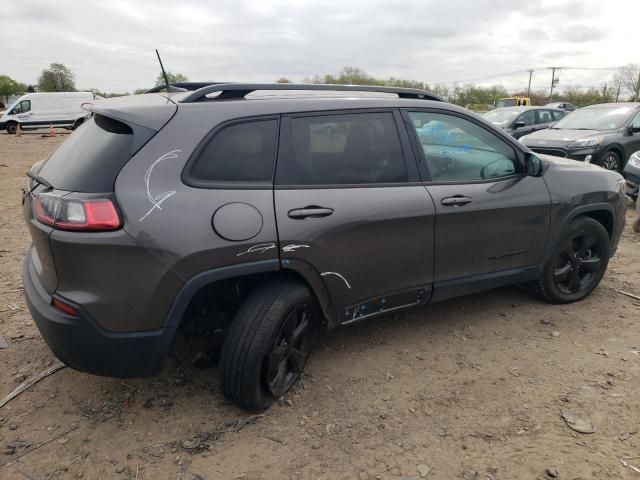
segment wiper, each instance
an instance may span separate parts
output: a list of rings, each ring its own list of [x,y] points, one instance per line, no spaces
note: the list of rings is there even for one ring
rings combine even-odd
[[[30,172],[27,172],[27,176],[38,183],[50,189],[54,189],[54,188],[48,181],[37,175]]]

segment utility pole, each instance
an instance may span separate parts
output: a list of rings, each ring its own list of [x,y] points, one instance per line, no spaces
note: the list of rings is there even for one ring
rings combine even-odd
[[[618,86],[616,96],[616,101],[617,103],[619,98],[621,86],[619,83]]]
[[[531,98],[530,97],[531,85],[532,79],[533,69],[530,69],[529,72],[529,79],[527,93],[527,97]]]
[[[559,67],[549,67],[552,71],[552,79],[550,91],[549,103],[553,102],[553,90],[554,86],[560,81],[555,77],[556,70],[559,70]]]
[[[638,101],[640,97],[640,72],[639,70],[638,76],[634,98],[634,101]]]
[[[607,91],[607,83],[605,83],[603,88],[603,92],[602,96],[605,97],[606,97]]]

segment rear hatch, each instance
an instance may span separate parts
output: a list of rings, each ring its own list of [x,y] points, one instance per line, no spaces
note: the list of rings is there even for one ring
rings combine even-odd
[[[23,214],[33,241],[31,256],[32,266],[44,289],[50,294],[56,290],[58,280],[50,237],[54,230],[93,232],[97,233],[121,228],[121,221],[114,195],[114,185],[120,171],[134,154],[143,146],[172,118],[177,108],[175,104],[162,95],[150,94],[99,101],[83,107],[93,113],[92,117],[73,133],[46,161],[36,163],[30,171],[23,203]]]

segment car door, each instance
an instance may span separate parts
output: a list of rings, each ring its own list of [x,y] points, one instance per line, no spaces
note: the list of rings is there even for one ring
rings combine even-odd
[[[638,112],[633,118],[629,124],[627,133],[623,135],[624,141],[623,141],[625,153],[625,157],[623,161],[625,165],[629,158],[635,152],[640,150],[640,112]]]
[[[17,105],[16,105],[10,114],[15,114],[18,121],[23,125],[29,125],[32,120],[31,101],[29,100],[23,100]]]
[[[281,259],[284,268],[310,268],[315,271],[328,291],[332,304],[339,312],[338,322],[349,321],[391,309],[427,301],[432,283],[435,209],[432,199],[420,181],[406,130],[397,126],[401,118],[398,110],[376,110],[292,115],[283,118],[274,192]]]
[[[535,131],[536,125],[536,118],[534,110],[526,110],[515,120],[513,124],[514,126],[512,134],[515,138],[519,138]]]
[[[548,234],[550,218],[550,195],[542,177],[529,176],[525,173],[514,146],[508,141],[475,120],[459,113],[440,111],[409,110],[404,113],[420,156],[419,165],[428,190],[435,203],[436,212],[435,235],[434,298],[439,296],[438,288],[452,282],[462,284],[475,282],[482,285],[488,280],[519,273],[540,263]],[[439,126],[437,135],[418,135],[418,130],[434,124]]]

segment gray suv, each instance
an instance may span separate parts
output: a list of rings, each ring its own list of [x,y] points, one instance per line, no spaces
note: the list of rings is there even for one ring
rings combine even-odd
[[[304,370],[313,332],[508,284],[526,284],[551,303],[566,303],[582,299],[597,286],[618,243],[625,219],[625,184],[620,174],[577,162],[537,155],[483,119],[421,90],[350,86],[217,84],[189,92],[141,95],[94,102],[91,119],[70,136],[51,157],[31,168],[22,208],[33,242],[24,261],[24,288],[31,314],[51,350],[70,367],[100,375],[123,377],[154,375],[160,371],[175,335],[188,312],[203,312],[217,328],[227,329],[219,365],[225,395],[242,409],[261,410],[288,391]]]

